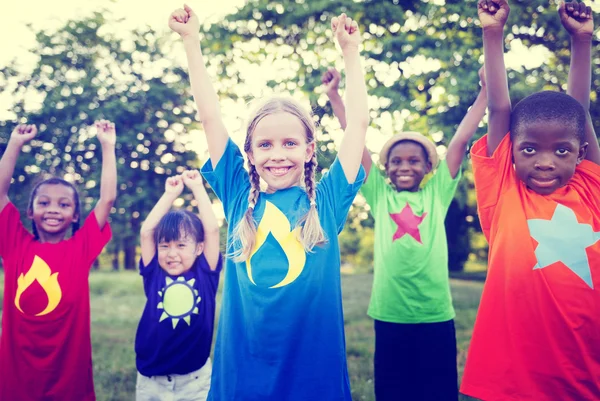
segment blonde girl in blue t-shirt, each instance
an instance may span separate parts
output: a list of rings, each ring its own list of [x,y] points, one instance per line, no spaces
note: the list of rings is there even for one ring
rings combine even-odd
[[[337,235],[342,229],[351,203],[364,177],[360,164],[368,121],[367,93],[359,53],[360,33],[356,22],[344,14],[332,19],[331,28],[343,54],[348,79],[347,104],[349,111],[345,137],[336,159],[320,182],[315,182],[316,155],[315,126],[309,113],[290,98],[274,98],[263,102],[250,117],[244,147],[248,160],[248,171],[243,167],[244,159],[239,149],[230,139],[222,120],[218,99],[211,82],[199,44],[199,23],[196,14],[187,6],[171,14],[169,26],[182,37],[188,60],[192,90],[206,134],[210,158],[201,171],[223,204],[229,227],[228,250],[232,257],[227,263],[223,300],[214,355],[214,366],[209,400],[260,400],[264,401],[351,400],[346,358],[340,283],[340,259]],[[261,192],[261,178],[266,184],[266,190]]]

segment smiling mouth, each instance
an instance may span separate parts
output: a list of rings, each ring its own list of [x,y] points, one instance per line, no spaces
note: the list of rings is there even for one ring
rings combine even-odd
[[[289,166],[285,167],[267,167],[268,171],[273,175],[278,176],[282,176],[288,173],[288,171],[292,168]]]
[[[51,218],[44,218],[43,221],[46,225],[51,226],[59,226],[62,222],[62,220],[61,219]]]
[[[404,175],[400,175],[398,176],[397,177],[397,181],[404,182],[408,182],[413,180],[413,178],[412,176]]]

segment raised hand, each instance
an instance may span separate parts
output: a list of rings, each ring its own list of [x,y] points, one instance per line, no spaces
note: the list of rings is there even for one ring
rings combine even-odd
[[[339,88],[340,78],[341,80],[341,75],[335,68],[331,67],[327,71],[322,74],[321,81],[324,87],[324,91],[328,94],[333,92],[337,92]]]
[[[30,124],[29,125],[23,124],[18,124],[14,129],[10,137],[10,141],[16,143],[20,147],[21,147],[35,137],[37,133],[37,126]]]
[[[579,3],[577,1],[567,2],[561,1],[559,4],[558,12],[562,24],[571,36],[580,36],[591,37],[593,33],[594,27],[592,12],[591,7],[587,6],[583,2]]]
[[[177,9],[170,15],[168,23],[170,29],[177,33],[183,37],[191,35],[198,34],[200,26],[198,17],[190,7],[185,4],[183,9]]]
[[[183,172],[181,176],[184,184],[191,190],[198,189],[203,189],[203,180],[201,175],[198,170],[188,170]]]
[[[97,137],[102,146],[115,146],[116,142],[116,131],[114,123],[107,120],[99,120],[94,123],[94,125],[97,131]]]
[[[503,29],[510,13],[510,9],[507,0],[478,0],[478,15],[483,29]]]
[[[361,41],[361,37],[357,22],[353,20],[344,13],[343,13],[338,17],[332,17],[331,24],[332,31],[343,53],[351,49],[357,49]]]
[[[177,175],[170,177],[166,180],[165,187],[165,192],[166,194],[170,194],[175,196],[179,196],[182,192],[184,188],[184,185],[183,180],[181,175]]]

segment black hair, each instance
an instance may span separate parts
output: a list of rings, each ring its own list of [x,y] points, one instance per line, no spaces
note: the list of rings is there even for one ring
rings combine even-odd
[[[585,142],[585,133],[586,113],[582,105],[572,97],[564,93],[553,91],[543,91],[531,95],[518,102],[512,111],[510,128],[511,138],[518,136],[525,130],[526,126],[532,123],[545,122],[557,122],[563,125],[571,131],[573,131],[581,143]]]
[[[178,210],[176,211],[171,211],[162,217],[154,231],[154,240],[156,245],[162,242],[167,242],[179,240],[184,236],[192,236],[198,244],[204,241],[204,231],[202,223],[199,217],[195,214],[186,210]]]
[[[35,185],[30,194],[28,206],[28,213],[33,214],[33,205],[35,197],[39,188],[43,185],[62,185],[66,187],[71,188],[73,192],[75,206],[74,215],[78,217],[76,222],[75,220],[71,225],[72,231],[72,236],[80,227],[80,205],[79,194],[76,187],[71,183],[63,179],[55,177],[52,177],[39,182]],[[39,241],[39,234],[36,226],[34,221],[32,219],[32,229],[35,239]]]
[[[417,141],[410,139],[402,139],[391,146],[388,152],[386,160],[389,165],[389,157],[393,149],[398,145],[404,143],[410,143],[418,145],[421,149],[422,149],[426,164],[427,163],[429,162],[429,154],[425,146]]]

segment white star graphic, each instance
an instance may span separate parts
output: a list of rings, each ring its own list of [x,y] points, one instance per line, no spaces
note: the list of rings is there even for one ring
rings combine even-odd
[[[579,224],[573,210],[561,204],[558,204],[551,220],[533,219],[528,220],[530,234],[538,243],[535,253],[538,262],[532,269],[542,269],[556,262],[560,261],[585,282],[593,290],[593,284],[590,266],[585,249],[600,240],[600,232],[594,232],[590,224]]]

